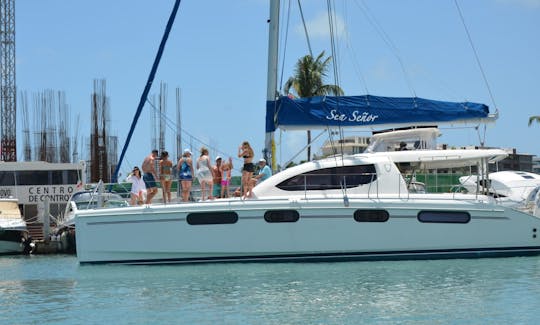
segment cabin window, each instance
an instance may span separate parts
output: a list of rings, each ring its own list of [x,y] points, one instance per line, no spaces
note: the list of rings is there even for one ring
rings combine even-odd
[[[292,222],[297,222],[299,219],[299,215],[298,211],[294,210],[273,210],[269,211],[266,211],[264,215],[265,222],[266,221],[270,223]]]
[[[389,213],[385,210],[356,210],[354,213],[354,217],[355,221],[360,222],[385,222],[389,220]]]
[[[15,180],[14,173],[12,172],[0,172],[0,186],[14,186],[15,184]]]
[[[49,171],[17,171],[17,185],[49,185],[50,183],[49,175]]]
[[[464,211],[420,211],[417,216],[419,221],[425,223],[468,223],[471,218],[469,213]]]
[[[315,170],[292,177],[278,184],[277,187],[283,190],[290,191],[317,190],[332,190],[346,188],[351,188],[370,183],[376,180],[376,173],[375,166],[370,164],[371,165],[362,165],[335,167]]]
[[[188,224],[193,225],[200,225],[223,224],[235,224],[238,220],[238,216],[236,212],[199,212],[195,213],[191,213],[187,215],[187,219]]]
[[[66,171],[65,172],[67,177],[67,181],[62,184],[77,184],[79,180],[80,180],[78,171],[76,170],[68,170]]]

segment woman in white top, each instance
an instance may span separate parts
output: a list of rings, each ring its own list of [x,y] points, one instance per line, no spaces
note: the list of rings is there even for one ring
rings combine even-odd
[[[132,173],[128,174],[127,181],[132,183],[131,192],[130,190],[131,198],[130,205],[142,204],[145,200],[146,192],[146,187],[144,181],[141,176],[141,172],[136,165],[133,169]]]
[[[212,193],[213,189],[213,173],[208,154],[208,150],[204,146],[200,151],[200,156],[197,160],[197,178],[199,181],[201,188],[201,199],[203,202],[206,198],[213,199]],[[207,186],[208,184],[208,197],[207,194]]]

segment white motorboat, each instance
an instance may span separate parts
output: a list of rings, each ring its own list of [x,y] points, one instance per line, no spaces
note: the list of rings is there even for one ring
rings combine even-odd
[[[22,217],[18,204],[18,200],[11,198],[0,198],[0,254],[19,254],[24,252],[28,247],[28,233],[26,224]]]
[[[529,197],[533,191],[540,186],[540,175],[533,173],[521,171],[502,171],[498,172],[489,173],[487,179],[482,179],[479,175],[464,176],[459,179],[460,183],[468,192],[475,193],[482,190],[499,199],[501,203],[508,205],[519,205],[523,203],[527,200],[532,200]]]
[[[126,207],[130,204],[120,194],[108,192],[98,193],[98,191],[85,190],[83,191],[75,192],[70,198],[63,214],[58,221],[58,228],[71,228],[75,227],[75,222],[74,217],[76,212],[80,210],[113,207]]]
[[[62,246],[66,252],[72,253],[76,252],[76,241],[75,220],[74,218],[77,211],[89,209],[116,207],[125,207],[129,206],[127,200],[117,193],[92,191],[93,190],[86,190],[73,193],[66,206],[64,213],[58,218],[56,227],[52,234],[62,242]]]
[[[80,263],[176,263],[254,261],[314,261],[411,259],[530,255],[540,254],[540,212],[537,207],[528,213],[500,205],[490,196],[457,193],[425,194],[410,193],[404,180],[392,158],[379,153],[330,158],[309,162],[280,172],[254,188],[254,199],[226,199],[196,203],[120,208],[82,210],[76,212],[77,253]],[[501,150],[469,150],[471,159],[492,159],[499,154],[500,160],[507,154]],[[418,161],[429,161],[444,155],[440,150],[416,151]],[[461,158],[466,159],[466,151],[461,151]],[[452,150],[448,150],[447,157],[453,157]]]

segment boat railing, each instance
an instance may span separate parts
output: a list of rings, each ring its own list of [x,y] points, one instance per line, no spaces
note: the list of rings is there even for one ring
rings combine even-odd
[[[379,180],[379,176],[375,173],[358,173],[352,174],[337,173],[321,174],[307,174],[299,175],[285,184],[279,184],[278,187],[286,191],[290,191],[292,196],[301,195],[303,199],[307,200],[315,198],[335,198],[336,193],[341,193],[344,197],[350,194],[366,194],[369,199],[377,199],[395,197],[404,200],[409,200],[412,194],[429,194],[444,193],[453,195],[442,196],[437,199],[460,199],[459,194],[476,194],[475,199],[484,194],[467,192],[465,188],[456,181],[462,175],[456,174],[451,174],[401,175],[397,175],[390,188],[386,186],[382,188]],[[130,184],[111,184],[103,183],[103,188],[108,189],[110,185],[114,185],[117,193],[129,200]],[[190,202],[199,202],[201,191],[199,185],[193,183],[190,195]],[[159,188],[158,193],[154,198],[153,204],[161,204],[162,192]],[[181,197],[173,190],[172,203],[181,203]],[[233,198],[234,189],[232,187],[230,193]],[[335,193],[330,195],[324,194],[324,192]],[[357,189],[364,186],[364,190]]]

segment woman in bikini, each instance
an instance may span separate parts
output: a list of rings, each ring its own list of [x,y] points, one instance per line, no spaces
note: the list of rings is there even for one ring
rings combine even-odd
[[[160,178],[163,195],[163,204],[171,203],[171,196],[172,174],[172,163],[169,159],[169,155],[167,151],[163,151],[161,155],[161,159],[159,163],[161,173],[160,174]]]
[[[242,180],[243,198],[251,197],[252,193],[251,192],[252,187],[251,183],[251,179],[253,175],[254,169],[254,165],[252,162],[254,156],[254,152],[250,145],[248,141],[244,141],[238,150],[238,157],[244,158],[244,164],[242,170]]]

